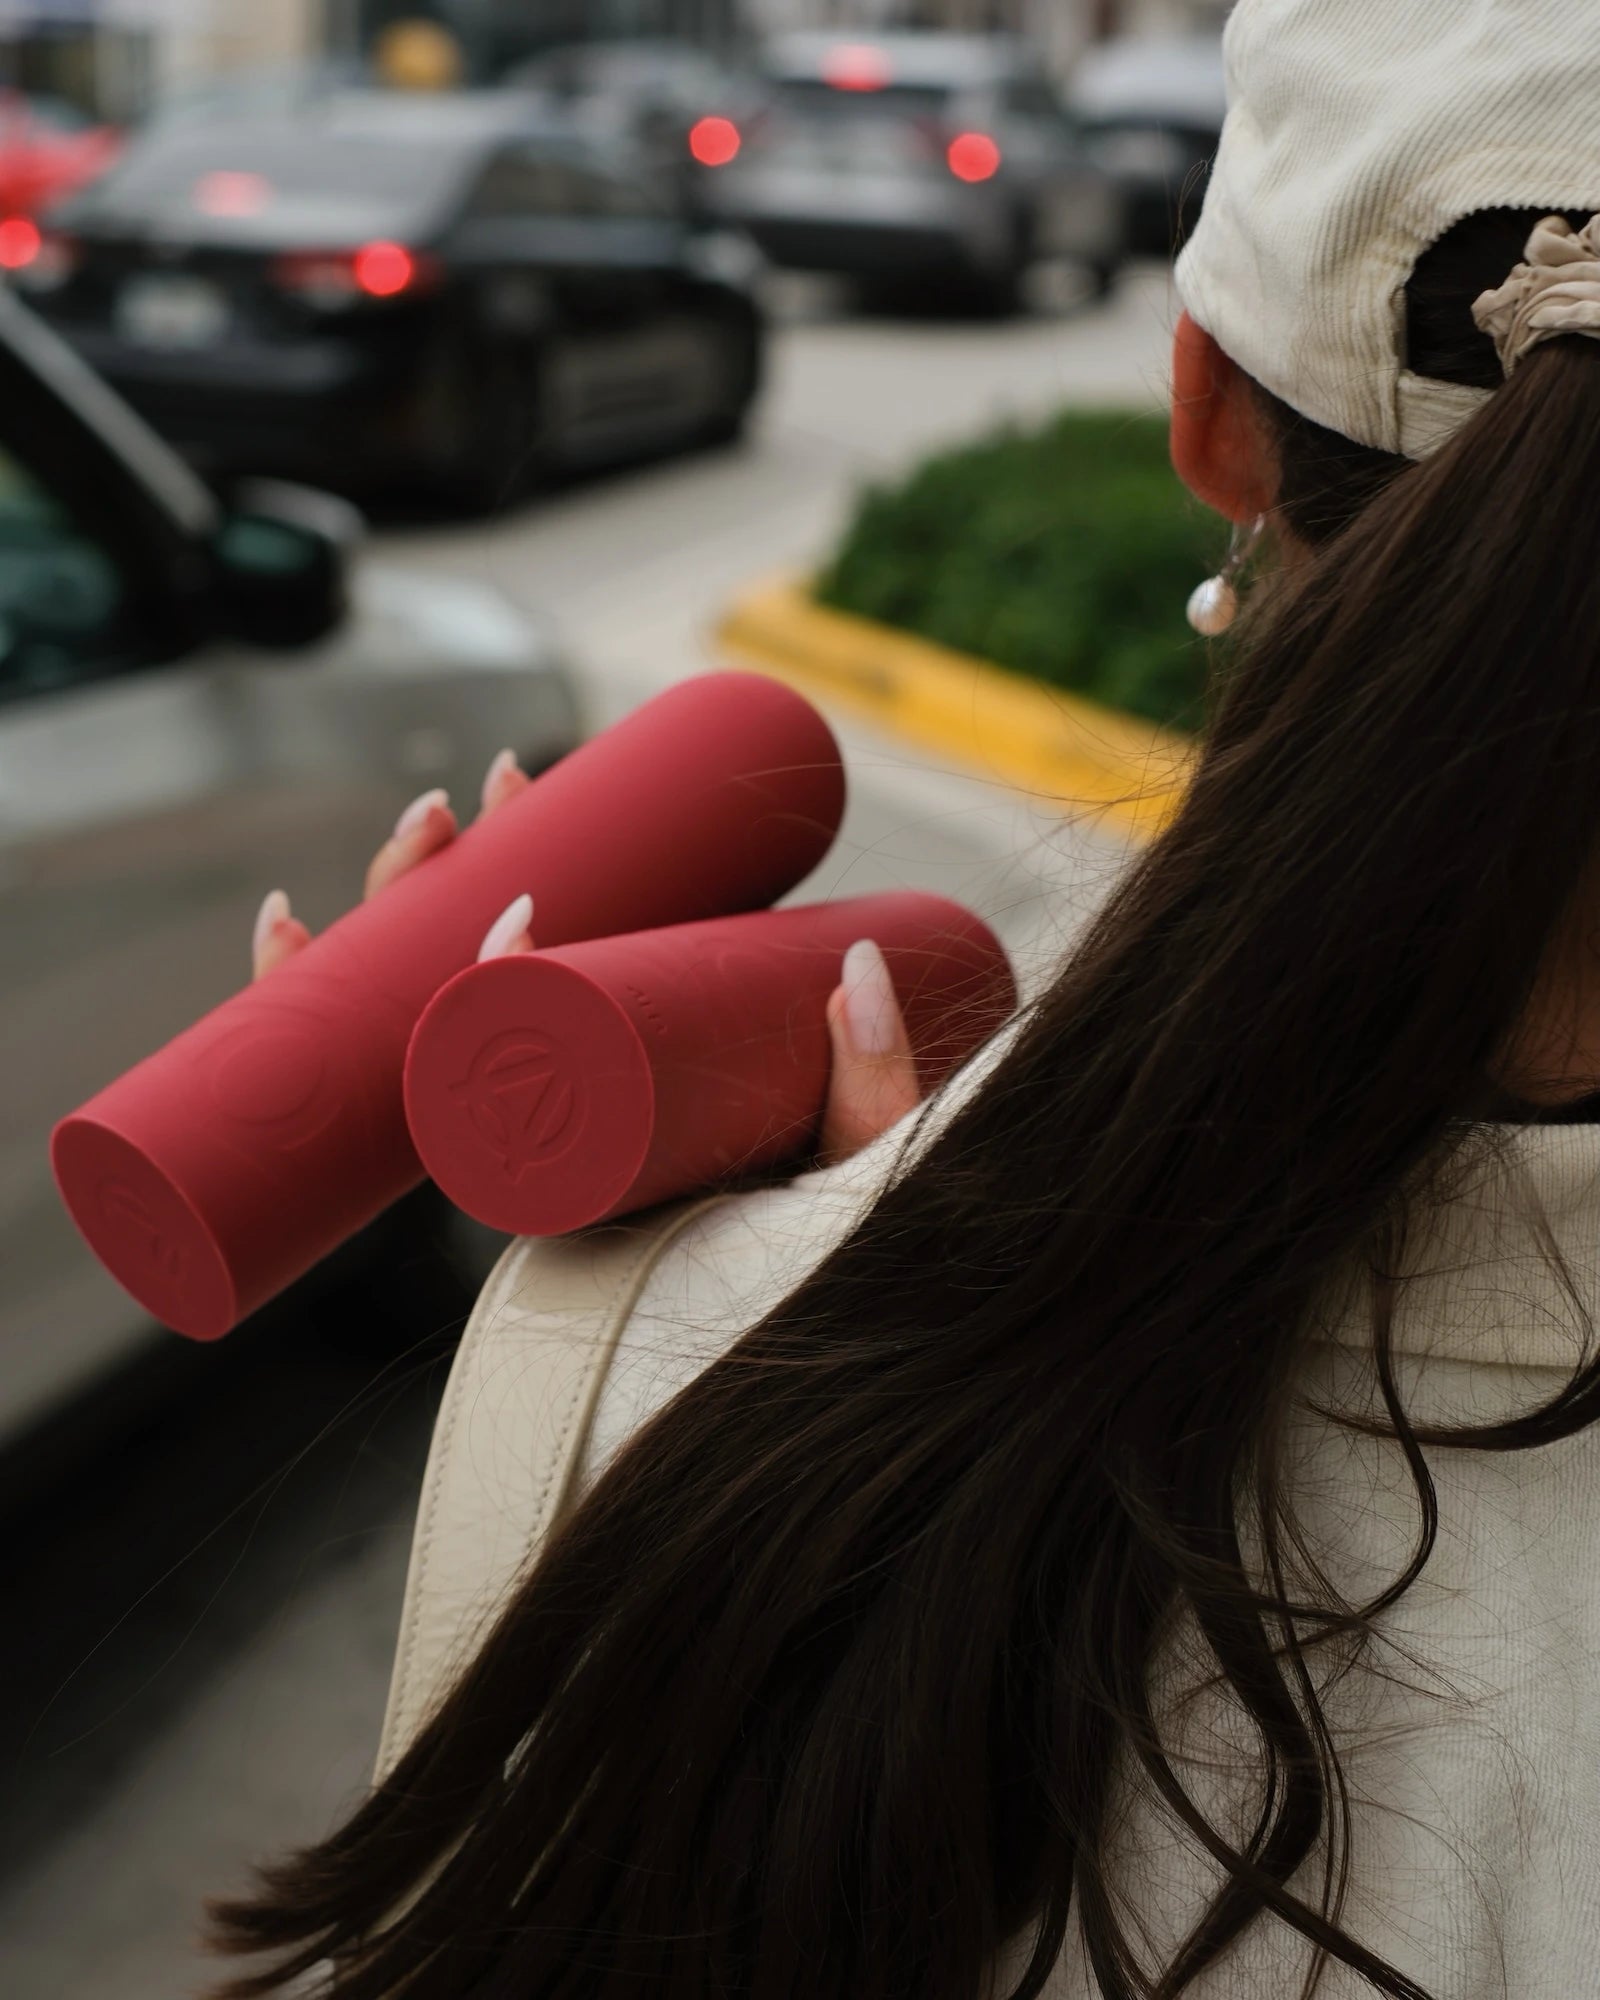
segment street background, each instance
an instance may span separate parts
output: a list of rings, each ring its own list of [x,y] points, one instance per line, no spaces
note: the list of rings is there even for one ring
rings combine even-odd
[[[8,1718],[0,1822],[0,1993],[13,2000],[175,2000],[206,1979],[194,1946],[202,1897],[244,1885],[251,1861],[322,1835],[362,1795],[376,1747],[428,1434],[460,1322],[445,1286],[407,1351],[382,1355],[271,1310],[238,1342],[141,1352],[48,1427],[47,1449],[0,1452],[0,1712]],[[589,729],[603,729],[673,682],[721,664],[714,626],[740,590],[814,567],[830,551],[863,487],[907,471],[934,450],[1066,407],[1152,412],[1164,407],[1175,306],[1168,263],[1140,256],[1105,301],[1070,267],[1039,267],[1015,318],[866,307],[833,280],[777,272],[765,287],[771,330],[765,390],[741,442],[564,482],[503,512],[470,517],[379,505],[367,559],[418,575],[477,580],[555,631]],[[834,714],[851,781],[845,829],[804,899],[917,887],[981,911],[1008,946],[1030,995],[1115,878],[1128,850],[1115,828],[1021,799],[999,773],[948,765]],[[0,83],[92,97],[120,118],[230,70],[353,51],[404,10],[369,0],[73,0],[47,8],[0,0]],[[1225,9],[1202,0],[946,0],[933,17],[949,27],[1026,29],[1064,65],[1096,34],[1212,24]],[[442,10],[472,63],[529,35],[660,26],[643,6],[463,0]],[[911,9],[762,0],[748,26],[892,22]],[[683,0],[666,26],[713,41],[733,23],[723,0]]]
[[[298,1468],[261,1465],[262,1494],[228,1530],[228,1574],[212,1546],[193,1553],[172,1537],[176,1575],[143,1610],[136,1637],[108,1628],[79,1670],[95,1693],[41,1715],[29,1761],[71,1765],[71,1782],[50,1787],[37,1853],[25,1802],[10,1830],[11,1876],[0,1890],[0,1985],[31,2000],[169,2000],[197,1983],[191,1944],[198,1896],[238,1880],[250,1857],[317,1834],[360,1794],[377,1739],[431,1406],[443,1387],[437,1361],[373,1391],[335,1374],[323,1415],[337,1427]],[[834,317],[826,287],[789,283],[771,388],[747,448],[606,479],[484,527],[386,529],[383,553],[470,569],[561,622],[602,725],[677,677],[718,663],[709,631],[731,592],[744,582],[815,558],[858,485],[1006,414],[1040,414],[1069,397],[1123,407],[1161,403],[1173,313],[1168,272],[1155,264],[1133,275],[1110,309],[1078,313],[1063,301],[1003,328]],[[950,771],[840,721],[853,792],[843,836],[817,882],[824,894],[919,886],[968,901],[995,923],[1012,949],[1044,961],[1104,889],[1123,848],[1102,829],[1057,823],[995,783]],[[159,1428],[152,1448],[176,1456],[163,1481],[184,1485],[195,1545],[211,1527],[205,1499],[217,1425],[271,1422],[228,1398]],[[41,1600],[60,1588],[69,1564],[94,1588],[98,1509],[43,1562],[26,1566]],[[32,1606],[16,1592],[8,1629],[27,1632]],[[70,1711],[79,1741],[64,1741],[59,1718]],[[53,1524],[35,1519],[31,1531],[49,1547]],[[340,1391],[363,1399],[341,1418]]]

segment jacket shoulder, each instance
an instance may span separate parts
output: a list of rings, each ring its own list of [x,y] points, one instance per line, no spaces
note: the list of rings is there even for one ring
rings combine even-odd
[[[434,1708],[567,1504],[616,1344],[649,1273],[683,1232],[728,1196],[686,1202],[561,1238],[515,1240],[502,1255],[467,1322],[435,1424],[419,1505],[379,1762],[380,1775],[390,1768]]]

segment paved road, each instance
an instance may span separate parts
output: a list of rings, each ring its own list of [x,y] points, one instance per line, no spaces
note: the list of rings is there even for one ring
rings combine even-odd
[[[114,1443],[89,1455],[73,1488],[0,1523],[7,1548],[10,1672],[0,1691],[23,1751],[6,1777],[6,1835],[0,1850],[0,1992],[24,2000],[173,2000],[202,1981],[190,1942],[200,1894],[238,1881],[250,1855],[316,1833],[358,1795],[376,1739],[416,1487],[443,1363],[425,1349],[375,1382],[366,1360],[314,1351],[291,1329],[272,1330],[202,1384],[181,1359],[137,1422],[121,1407]],[[1007,327],[850,319],[806,287],[791,292],[764,414],[748,447],[594,483],[487,527],[386,530],[388,553],[475,572],[557,617],[584,664],[594,722],[602,725],[666,682],[713,663],[706,630],[725,594],[747,579],[815,559],[860,483],[889,474],[934,444],[1071,400],[1127,405],[1161,401],[1172,307],[1164,274],[1151,269],[1103,313],[1052,309]],[[932,887],[984,909],[1018,953],[1029,989],[1116,869],[1118,844],[1032,813],[995,782],[944,772],[846,725],[854,798],[840,847],[801,894],[863,893],[890,886]]]

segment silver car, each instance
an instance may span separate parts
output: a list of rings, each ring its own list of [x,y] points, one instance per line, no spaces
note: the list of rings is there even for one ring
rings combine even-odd
[[[765,56],[766,102],[740,123],[721,119],[700,157],[718,168],[703,185],[702,200],[747,230],[775,263],[933,287],[954,282],[969,296],[1000,310],[1016,305],[1029,266],[1042,259],[1069,259],[1087,268],[1099,293],[1111,290],[1127,254],[1123,199],[1118,183],[1093,161],[1037,50],[1013,37],[906,31],[879,35],[801,33],[776,38]]]
[[[480,584],[357,560],[358,518],[342,503],[292,486],[241,486],[224,504],[15,299],[0,292],[0,1005],[4,1067],[0,1098],[0,1449],[139,1343],[159,1336],[85,1249],[53,1189],[46,1150],[53,1122],[243,983],[253,917],[268,888],[292,887],[296,911],[317,927],[352,904],[380,831],[418,791],[443,784],[469,804],[495,751],[509,745],[532,770],[549,766],[582,738],[573,687],[549,635]]]

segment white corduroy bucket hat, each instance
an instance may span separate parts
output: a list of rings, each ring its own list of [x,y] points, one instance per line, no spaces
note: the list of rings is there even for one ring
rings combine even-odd
[[[1186,309],[1236,363],[1298,412],[1357,442],[1418,460],[1429,455],[1475,414],[1490,392],[1422,377],[1407,366],[1404,290],[1420,255],[1465,216],[1494,207],[1600,212],[1600,0],[1239,0],[1225,34],[1229,111],[1200,222],[1178,265],[1177,284]]]

